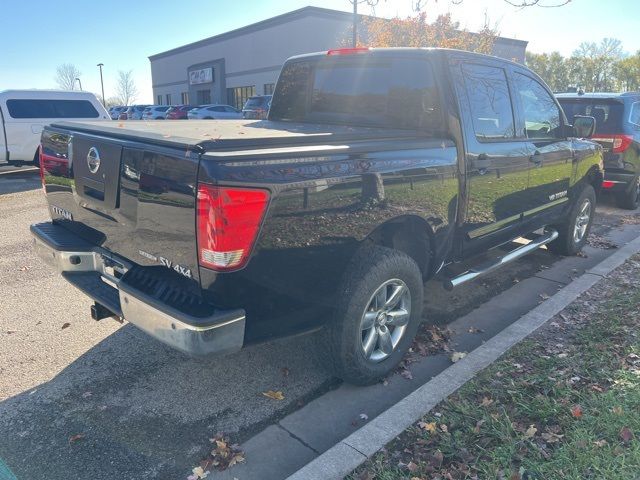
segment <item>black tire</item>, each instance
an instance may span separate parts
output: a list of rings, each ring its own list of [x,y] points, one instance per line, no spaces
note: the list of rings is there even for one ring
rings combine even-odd
[[[333,317],[327,327],[326,338],[326,347],[331,359],[335,375],[347,382],[358,385],[366,385],[374,383],[383,378],[397,366],[410,346],[420,325],[423,305],[423,283],[420,269],[413,259],[400,251],[378,246],[371,246],[362,249],[352,260],[348,266],[340,286],[339,295]],[[365,355],[363,344],[365,335],[361,324],[365,312],[374,300],[373,295],[377,291],[393,292],[394,288],[403,284],[409,292],[409,297],[403,297],[403,306],[410,305],[406,327],[399,335],[391,353],[385,355],[381,346],[371,354],[378,352],[387,357],[373,361]],[[393,326],[392,320],[386,317],[393,331],[383,323],[378,326],[378,318],[372,328],[378,332],[385,327],[392,337],[398,326]],[[375,343],[374,349],[381,344]]]
[[[637,209],[640,204],[640,175],[635,177],[633,181],[629,183],[629,184],[625,191],[621,192],[616,195],[616,202],[619,207],[625,209],[629,210],[633,210]]]
[[[569,256],[577,254],[585,245],[595,216],[596,196],[594,188],[590,185],[586,185],[574,203],[564,223],[554,226],[557,228],[559,235],[557,239],[547,245],[548,249],[553,252],[562,255]],[[589,202],[589,211],[588,220],[584,232],[577,242],[574,233],[576,230],[576,224],[582,219],[584,219],[583,209],[586,202]],[[583,225],[585,220],[582,220]]]

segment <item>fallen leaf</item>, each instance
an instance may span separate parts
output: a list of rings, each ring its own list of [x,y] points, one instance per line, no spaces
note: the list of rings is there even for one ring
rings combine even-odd
[[[411,461],[407,464],[407,469],[412,473],[417,471],[418,469],[418,465]]]
[[[481,427],[485,422],[485,420],[479,420],[478,422],[477,420],[475,427],[474,426],[474,431],[476,434],[480,433],[480,429]]]
[[[67,322],[65,323],[61,326],[61,329],[63,330],[69,327],[70,325],[71,324]]]
[[[537,429],[533,424],[529,426],[529,428],[525,431],[524,435],[525,439],[529,439],[534,437],[537,432]]]
[[[451,362],[455,363],[464,358],[467,356],[467,353],[463,352],[454,352],[451,356],[450,358]]]
[[[84,434],[80,433],[81,434],[76,434],[69,437],[69,441],[68,439],[69,444],[72,444],[84,438],[85,436]]]
[[[420,428],[430,433],[434,433],[436,432],[437,424],[434,422],[427,423],[425,422],[419,422],[418,425]]]
[[[288,377],[290,375],[290,371],[287,367],[283,367],[281,370],[282,374],[284,377]]]
[[[561,353],[556,356],[559,358],[566,358],[568,357],[568,353]]]
[[[448,429],[447,425],[443,424],[441,424],[440,427],[441,431],[445,433],[448,433]]]
[[[87,391],[82,394],[83,399],[84,397],[85,399],[90,397],[91,395],[92,397],[92,393],[91,391]]]
[[[367,421],[369,417],[368,416],[367,414],[363,413],[362,412],[359,416],[361,420]]]
[[[612,413],[614,413],[616,415],[621,415],[623,414],[623,410],[622,407],[618,406],[616,406],[612,408]]]
[[[549,443],[556,443],[560,441],[563,437],[565,435],[560,435],[553,433],[549,432],[545,432],[541,434],[542,439],[546,442]]]
[[[472,326],[468,328],[468,333],[482,333],[485,331],[483,330]]]
[[[594,441],[594,445],[598,447],[603,447],[607,445],[609,445],[608,444],[607,440],[603,439],[601,440]]]
[[[624,443],[628,443],[634,438],[634,434],[633,433],[629,428],[625,426],[620,431],[619,435],[620,437]]]
[[[192,472],[196,479],[200,479],[205,478],[208,476],[209,472],[204,470],[202,467],[198,466],[192,469]]]
[[[407,369],[403,369],[400,373],[402,377],[403,377],[408,380],[412,380],[413,378],[411,371]]]
[[[274,391],[270,390],[266,392],[261,393],[266,397],[271,398],[271,399],[281,401],[279,400],[284,400],[284,396],[282,392],[280,391]]]
[[[582,409],[580,405],[574,405],[571,409],[571,413],[573,417],[577,418],[581,418],[583,414],[583,413]]]
[[[484,396],[480,404],[480,406],[485,407],[489,406],[494,403],[494,400],[490,399],[491,398]]]

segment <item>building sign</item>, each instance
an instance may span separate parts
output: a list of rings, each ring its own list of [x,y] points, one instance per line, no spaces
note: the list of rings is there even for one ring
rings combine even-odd
[[[213,82],[213,68],[209,67],[211,68],[206,68],[197,70],[189,71],[189,81],[190,85],[195,85],[200,84],[209,83]]]

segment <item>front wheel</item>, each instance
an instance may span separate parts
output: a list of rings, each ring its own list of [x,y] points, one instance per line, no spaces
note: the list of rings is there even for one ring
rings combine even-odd
[[[350,263],[343,279],[333,319],[327,327],[327,349],[334,367],[334,373],[347,382],[359,385],[372,384],[384,377],[401,361],[414,338],[421,321],[423,298],[422,275],[416,262],[404,253],[380,246],[371,246],[358,253]]]
[[[596,197],[594,188],[590,185],[586,185],[571,209],[564,223],[556,225],[559,235],[557,239],[547,245],[550,250],[559,254],[568,256],[577,254],[585,245],[595,216]]]

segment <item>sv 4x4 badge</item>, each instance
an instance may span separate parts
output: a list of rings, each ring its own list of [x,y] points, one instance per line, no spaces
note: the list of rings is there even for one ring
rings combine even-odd
[[[156,256],[145,251],[139,250],[139,254],[144,257],[148,259],[153,261],[158,262],[162,265],[173,270],[187,278],[192,278],[192,274],[191,269],[187,267],[179,264],[174,264],[172,261],[161,256]]]

